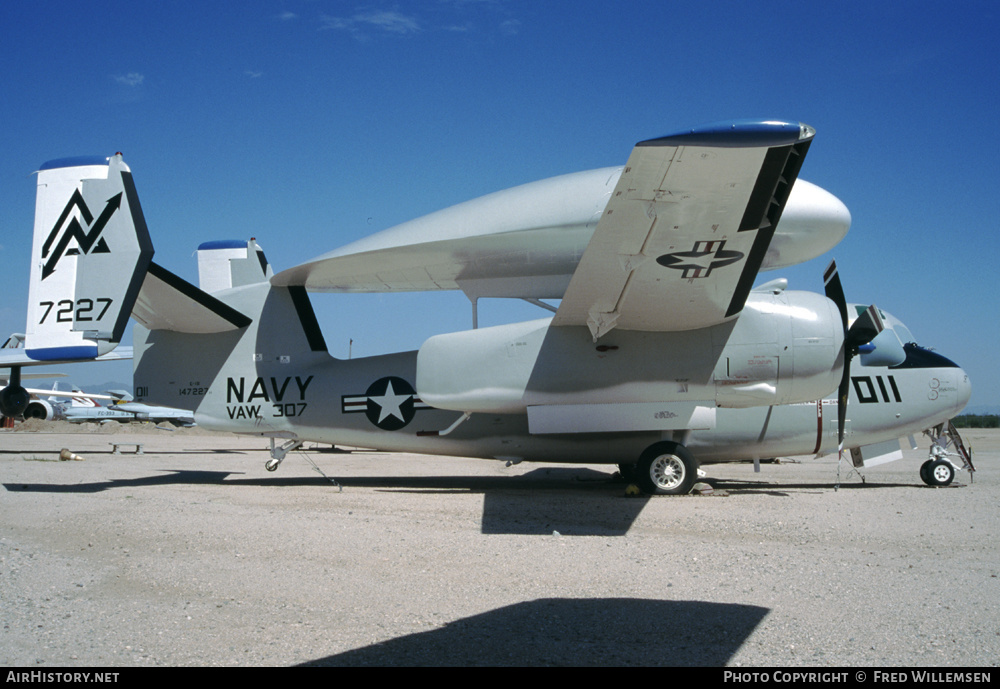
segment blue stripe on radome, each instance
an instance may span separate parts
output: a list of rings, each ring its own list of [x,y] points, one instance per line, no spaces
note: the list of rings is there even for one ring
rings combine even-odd
[[[640,142],[637,146],[663,146],[694,145],[724,147],[739,147],[776,146],[792,144],[812,137],[813,130],[807,126],[797,122],[766,120],[735,120],[709,124],[676,132],[663,137]]]
[[[96,345],[83,345],[81,346],[75,346],[59,347],[39,349],[29,349],[25,350],[25,354],[30,358],[37,361],[51,361],[85,359],[95,359],[98,355],[98,349]]]
[[[198,250],[210,250],[225,249],[246,248],[248,242],[239,240],[217,240],[205,242],[199,245]]]
[[[77,156],[57,159],[46,162],[39,169],[39,171],[62,168],[85,166],[101,165],[108,166],[108,156]]]

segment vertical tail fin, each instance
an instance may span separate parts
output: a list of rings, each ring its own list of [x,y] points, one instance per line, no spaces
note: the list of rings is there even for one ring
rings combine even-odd
[[[230,288],[267,281],[273,276],[273,271],[267,261],[261,248],[252,237],[249,242],[237,240],[210,241],[201,244],[197,250],[200,289],[209,294],[214,294]]]
[[[26,355],[40,361],[96,357],[111,351],[120,341],[153,254],[153,249],[129,168],[118,154],[110,158],[77,158],[49,161],[39,170],[29,292],[28,319],[25,341]]]

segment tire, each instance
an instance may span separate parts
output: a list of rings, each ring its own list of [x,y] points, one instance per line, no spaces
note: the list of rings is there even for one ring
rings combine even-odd
[[[682,445],[667,441],[653,444],[643,452],[636,465],[636,477],[639,487],[646,493],[652,495],[683,495],[690,492],[697,478],[698,463],[688,449]]]
[[[955,472],[954,468],[949,462],[942,460],[938,460],[931,463],[926,472],[928,478],[927,485],[938,486],[945,486],[950,485],[955,476]]]
[[[933,485],[930,478],[929,473],[930,466],[935,462],[929,459],[920,466],[919,473],[921,479],[925,484],[929,485]]]

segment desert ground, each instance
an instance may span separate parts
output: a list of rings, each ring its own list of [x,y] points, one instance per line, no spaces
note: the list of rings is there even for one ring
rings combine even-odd
[[[917,476],[928,450],[926,439],[901,460],[853,475],[834,458],[785,458],[756,472],[749,462],[706,466],[711,494],[676,497],[628,497],[612,466],[533,464],[352,451],[307,445],[272,472],[264,470],[268,441],[189,429],[168,432],[141,425],[101,427],[33,422],[0,434],[0,665],[35,668],[52,666],[518,665],[706,666],[994,666],[1000,657],[1000,431],[966,430],[978,471],[973,480],[963,471],[949,487],[928,488]],[[81,460],[60,461],[64,447]]]

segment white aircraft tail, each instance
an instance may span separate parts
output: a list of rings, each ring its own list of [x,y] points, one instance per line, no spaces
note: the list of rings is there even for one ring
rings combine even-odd
[[[120,341],[153,255],[152,246],[129,168],[117,154],[110,158],[74,158],[51,161],[43,165],[38,174],[27,326],[24,343],[27,356],[38,361],[94,358],[113,350]]]
[[[200,245],[197,250],[200,289],[209,294],[215,294],[231,288],[257,283],[268,280],[273,276],[273,271],[267,261],[261,248],[253,238],[249,242],[236,240],[209,241]]]

